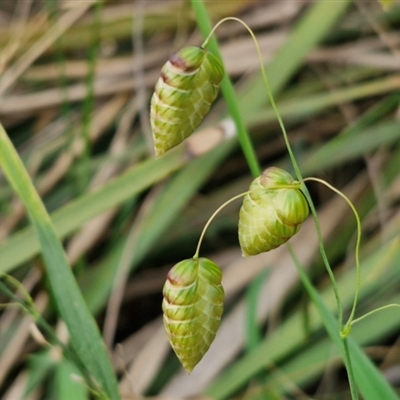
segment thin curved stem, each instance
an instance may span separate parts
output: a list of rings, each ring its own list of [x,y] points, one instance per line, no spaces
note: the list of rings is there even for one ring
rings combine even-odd
[[[350,329],[350,325],[354,315],[357,302],[360,282],[359,264],[358,260],[360,232],[358,238],[356,256],[358,267],[357,273],[358,277],[357,287],[353,307],[349,319],[345,327],[343,327],[343,311],[338,288],[334,274],[328,260],[324,247],[321,229],[317,213],[309,192],[305,184],[295,157],[291,147],[284,123],[274,100],[262,59],[260,49],[256,38],[249,26],[239,19],[234,17],[230,17],[222,19],[207,36],[203,44],[203,48],[211,40],[219,56],[219,50],[214,37],[212,36],[215,30],[224,22],[228,20],[233,20],[242,24],[248,31],[253,39],[256,47],[261,69],[262,77],[266,88],[269,101],[278,121],[295,174],[298,180],[301,184],[301,188],[311,210],[313,216],[316,229],[321,256],[330,279],[336,300],[338,311],[338,320],[340,329],[340,335],[343,343],[345,360],[348,372],[351,393],[353,400],[358,399],[354,376],[347,339],[347,335]],[[196,4],[200,4],[206,16],[206,13],[202,1],[191,0],[193,8],[196,12]],[[197,249],[196,255],[199,254]],[[199,241],[198,250],[200,245]]]
[[[273,97],[262,58],[261,51],[256,38],[252,30],[246,23],[239,19],[234,17],[227,17],[218,22],[208,35],[202,46],[206,46],[211,39],[214,32],[223,22],[230,20],[237,21],[245,27],[253,39],[256,49],[260,65],[263,81],[266,88],[269,101],[278,121],[293,168],[296,176],[299,182],[303,182],[303,178],[291,147],[285,127]],[[320,252],[325,266],[331,281],[337,304],[339,323],[341,327],[343,323],[343,312],[335,277],[331,268],[324,248],[321,230],[317,214],[310,195],[306,186],[303,183],[301,188],[307,200],[313,216],[318,238]]]
[[[208,220],[203,229],[199,239],[195,254],[192,258],[197,259],[199,256],[200,247],[204,237],[205,233],[209,226],[212,221],[219,212],[227,205],[241,197],[245,196],[248,192],[244,192],[244,193],[239,194],[228,200],[219,207],[211,216]]]
[[[353,319],[351,322],[352,327],[353,325],[370,316],[373,314],[384,310],[387,309],[395,307],[396,308],[400,308],[400,304],[392,303],[378,308],[371,311],[356,319]]]
[[[301,182],[302,177],[298,166],[291,148],[287,133],[282,119],[275,103],[272,93],[264,66],[260,48],[257,40],[254,33],[248,25],[243,21],[238,18],[234,17],[226,17],[218,22],[211,31],[204,42],[203,41],[202,47],[207,46],[208,42],[217,28],[223,23],[230,20],[238,22],[246,28],[252,38],[255,45],[260,65],[262,75],[265,86],[267,90],[268,98],[274,111],[283,134],[286,146],[294,168],[297,177]]]
[[[265,68],[262,61],[261,52],[256,38],[254,34],[251,30],[245,23],[240,22],[246,27],[254,41],[256,47],[261,69],[263,79],[271,106],[277,118],[285,143],[295,174],[299,182],[304,181],[290,144],[287,132],[272,94]],[[342,326],[343,322],[343,312],[335,277],[331,268],[324,248],[322,235],[317,213],[307,188],[304,183],[303,183],[301,188],[306,198],[314,218],[319,245],[320,252],[325,266],[331,281],[337,304],[339,320],[339,325]]]
[[[212,34],[222,23],[228,20],[234,20],[242,24],[249,32],[254,41],[256,47],[261,69],[262,76],[270,103],[279,123],[288,153],[291,160],[296,177],[301,184],[301,188],[311,210],[316,228],[320,252],[329,277],[331,281],[336,301],[337,302],[339,327],[341,328],[340,334],[342,335],[343,331],[343,311],[337,284],[335,277],[331,268],[325,251],[320,224],[316,210],[302,176],[290,144],[284,124],[274,100],[262,59],[258,43],[252,30],[242,21],[233,17],[229,17],[220,21],[211,31],[207,36],[203,46],[208,45],[208,41],[212,41],[215,52],[220,56],[218,46]],[[342,339],[344,349],[346,365],[348,368],[350,387],[353,400],[357,400],[358,398],[347,340],[347,336],[343,336]],[[191,0],[192,6],[199,20],[199,13],[196,12],[196,4],[200,4],[201,11],[206,15],[206,19],[208,20],[204,6],[202,1]],[[358,288],[349,321],[354,317],[355,307],[358,296]],[[254,169],[251,169],[254,175]],[[199,255],[197,250],[196,255]]]
[[[0,309],[4,309],[9,307],[15,307],[22,310],[33,318],[36,325],[42,329],[50,339],[48,343],[52,346],[59,346],[63,351],[63,355],[73,363],[74,363],[85,378],[87,382],[93,382],[87,370],[80,360],[74,349],[67,346],[58,338],[53,329],[41,315],[29,293],[21,283],[13,277],[5,273],[0,273],[0,293],[4,294],[14,301],[12,303],[0,304]],[[22,295],[23,299],[20,299],[3,281],[4,279],[14,290]],[[93,392],[93,388],[87,387]]]
[[[315,181],[323,184],[343,198],[347,202],[354,214],[356,220],[357,226],[357,234],[355,250],[356,279],[356,287],[353,305],[349,318],[344,328],[348,335],[355,313],[358,300],[361,282],[361,271],[359,258],[361,238],[361,224],[359,216],[357,211],[350,199],[339,190],[331,185],[325,181],[321,179],[313,177],[308,177],[302,181]]]
[[[238,22],[244,26],[248,31],[251,34],[249,35],[253,35],[252,31],[251,30],[245,22],[238,18],[234,17],[226,17],[218,21],[218,23],[214,25],[212,29],[207,36],[202,45],[203,48],[205,48],[210,40],[212,36],[221,24],[222,25],[224,22],[229,21],[234,21]]]

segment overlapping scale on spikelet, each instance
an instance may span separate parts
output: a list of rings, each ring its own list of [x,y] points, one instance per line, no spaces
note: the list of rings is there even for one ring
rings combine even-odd
[[[260,253],[269,251],[278,247],[289,239],[299,231],[302,223],[307,217],[309,213],[308,205],[305,198],[299,188],[297,183],[288,172],[276,167],[270,167],[263,172],[261,176],[257,178],[251,183],[248,194],[244,198],[239,217],[239,242],[244,256],[256,255]]]
[[[186,371],[190,373],[207,351],[214,339],[219,326],[223,308],[224,291],[221,284],[222,274],[220,269],[215,263],[205,258],[185,260],[175,265],[170,271],[163,289],[164,300],[162,304],[164,325],[171,345]]]
[[[223,68],[219,60],[211,53],[200,47],[190,46],[184,48],[172,56],[162,68],[160,76],[156,84],[154,93],[151,100],[151,109],[150,116],[154,142],[155,153],[157,157],[176,146],[193,133],[209,110],[218,93],[219,85],[223,77]]]

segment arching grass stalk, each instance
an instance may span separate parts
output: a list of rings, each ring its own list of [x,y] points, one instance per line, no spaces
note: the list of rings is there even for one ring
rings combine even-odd
[[[390,304],[388,304],[384,306],[380,307],[369,312],[356,319],[353,319],[351,323],[351,325],[353,325],[370,316],[378,312],[391,308],[400,308],[400,304],[394,303]]]
[[[343,345],[345,364],[347,372],[350,389],[351,396],[353,400],[358,400],[358,395],[353,368],[350,354],[348,341],[348,337],[341,334],[340,336],[342,341]],[[342,331],[343,333],[343,328]]]
[[[337,305],[338,313],[338,320],[340,331],[340,337],[343,345],[345,361],[347,369],[351,393],[353,400],[357,400],[358,396],[347,340],[350,326],[353,318],[358,297],[360,277],[359,276],[359,265],[357,271],[358,279],[354,303],[349,320],[345,327],[343,325],[343,311],[336,280],[328,260],[324,246],[322,234],[320,225],[316,210],[308,190],[305,184],[290,144],[286,130],[278,109],[274,100],[265,69],[263,63],[259,46],[255,36],[249,26],[239,19],[232,17],[224,18],[212,29],[207,13],[201,0],[191,0],[192,7],[196,14],[199,27],[203,34],[209,32],[202,47],[208,46],[214,54],[221,58],[216,39],[212,36],[215,30],[219,26],[225,21],[232,20],[239,22],[248,30],[255,44],[260,64],[263,80],[270,103],[278,121],[296,177],[301,184],[301,188],[307,200],[314,219],[318,240],[320,252],[329,277],[331,281]],[[252,149],[250,139],[242,136],[248,136],[245,129],[238,131],[239,139],[253,175],[257,172],[254,166],[254,151],[249,158],[247,152],[248,148],[244,148],[243,143],[248,143]],[[227,81],[225,78],[224,85],[221,85],[226,101],[233,102],[235,111],[235,115],[239,116],[239,122],[242,124],[232,85],[229,86],[229,91],[223,91]],[[356,251],[357,263],[358,265],[358,242]],[[295,254],[291,251],[293,258]]]
[[[354,317],[359,295],[361,280],[361,276],[359,256],[361,239],[361,224],[360,219],[358,213],[350,199],[339,190],[334,187],[325,181],[321,179],[313,177],[308,177],[304,179],[303,178],[303,182],[308,181],[315,181],[323,184],[343,198],[347,202],[353,213],[355,217],[357,226],[357,234],[355,250],[356,281],[356,287],[354,299],[353,304],[350,315],[346,324],[342,327],[342,336],[347,337],[350,332],[350,330]]]
[[[217,214],[225,207],[232,202],[238,199],[239,198],[243,197],[249,192],[244,192],[233,197],[228,200],[219,207],[217,209],[211,216],[208,220],[203,229],[199,239],[195,254],[192,259],[198,259],[201,245],[202,242],[207,229]]]
[[[358,398],[358,393],[356,387],[354,373],[348,343],[348,336],[350,332],[354,317],[359,295],[361,280],[361,275],[359,257],[361,238],[361,222],[358,213],[350,199],[340,191],[325,181],[321,179],[313,177],[308,177],[303,180],[303,182],[308,181],[315,181],[325,185],[340,196],[346,201],[353,212],[356,220],[357,228],[357,234],[355,250],[356,281],[356,287],[353,304],[350,315],[345,325],[339,325],[340,329],[340,335],[343,345],[344,355],[348,377],[350,387],[351,395],[354,400]]]
[[[263,79],[267,92],[268,97],[277,119],[282,132],[285,143],[297,178],[299,182],[303,182],[303,178],[292,150],[284,124],[274,100],[267,76],[266,71],[264,67],[260,49],[256,38],[252,30],[246,23],[239,19],[234,17],[227,17],[218,22],[212,30],[211,26],[207,13],[201,0],[191,0],[193,10],[195,11],[199,28],[203,33],[208,32],[202,47],[206,46],[221,59],[217,42],[213,35],[214,32],[222,23],[230,20],[238,22],[244,26],[251,36],[254,42],[258,56]],[[309,204],[314,219],[319,245],[320,252],[325,266],[331,281],[337,305],[339,325],[343,326],[343,314],[342,307],[335,277],[329,263],[323,244],[322,234],[317,213],[306,185],[302,183],[302,190]],[[224,97],[227,102],[233,102],[237,105],[231,84],[232,94],[227,97],[224,92]],[[248,136],[246,130],[238,131],[238,135],[244,135]],[[254,173],[252,168],[249,162],[250,168],[254,176]],[[241,136],[239,136],[240,143],[242,144]],[[221,82],[221,90],[223,90],[223,85]],[[246,142],[251,142],[247,137]],[[242,146],[245,155],[247,154]],[[235,117],[231,114],[233,119]]]

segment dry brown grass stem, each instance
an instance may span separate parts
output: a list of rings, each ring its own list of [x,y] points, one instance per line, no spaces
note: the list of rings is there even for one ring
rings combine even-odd
[[[37,183],[39,193],[43,196],[47,194],[65,175],[68,171],[75,159],[81,155],[84,150],[84,144],[83,139],[77,130],[75,138],[68,149],[62,152],[53,165]],[[94,115],[94,121],[89,136],[92,143],[97,141],[115,119],[121,108],[127,102],[127,96],[122,94],[113,98],[99,108]],[[2,221],[0,228],[0,240],[5,238],[22,218],[25,214],[25,209],[20,201],[15,200],[10,215]]]
[[[24,350],[30,336],[30,326],[34,321],[32,315],[23,315],[18,321],[18,326],[13,335],[12,339],[8,341],[7,348],[2,353],[0,360],[0,384],[2,384],[13,366],[20,360],[24,353]],[[43,313],[46,309],[48,305],[48,295],[41,291],[34,300],[35,306],[39,313]]]
[[[3,97],[5,92],[13,85],[23,72],[27,70],[32,63],[40,56],[72,25],[94,4],[96,0],[88,0],[79,4],[65,13],[38,41],[21,56],[19,60],[15,62],[12,66],[5,71],[0,82],[0,100]]]
[[[28,19],[30,9],[32,4],[32,0],[28,0],[24,1],[17,1],[17,3],[13,19],[10,25],[10,40],[0,53],[0,74],[2,74],[7,64],[13,57],[23,42],[23,38],[24,28]]]
[[[108,181],[120,171],[122,167],[121,163],[117,161],[117,156],[121,154],[125,151],[128,144],[130,130],[133,120],[137,114],[137,109],[136,100],[134,99],[128,103],[124,112],[121,118],[114,137],[109,148],[109,154],[113,156],[116,161],[111,161],[99,169],[91,181],[90,187],[92,190]],[[118,210],[119,209],[112,209],[87,223],[81,229],[70,241],[67,248],[67,254],[69,261],[72,265],[86,252],[90,250],[98,241],[103,235]]]

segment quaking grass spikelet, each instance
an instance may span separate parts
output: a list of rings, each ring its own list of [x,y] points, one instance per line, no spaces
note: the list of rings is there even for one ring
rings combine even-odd
[[[207,258],[192,258],[180,262],[171,269],[163,289],[164,300],[162,304],[164,325],[171,345],[186,371],[190,373],[207,351],[214,339],[219,326],[223,308],[224,291],[221,284],[222,274],[220,268]]]
[[[265,170],[262,175],[255,179],[251,184],[248,192],[244,198],[239,217],[239,242],[244,256],[256,255],[260,253],[269,251],[278,247],[289,239],[299,231],[302,223],[307,217],[309,213],[308,203],[299,188],[299,183],[293,179],[289,173],[277,167],[270,167]]]
[[[156,157],[160,156],[172,148],[176,146],[193,133],[209,110],[218,93],[219,85],[223,77],[223,68],[219,60],[211,53],[201,47],[189,46],[172,55],[162,68],[160,76],[156,84],[154,93],[151,100],[151,109],[150,116]]]

